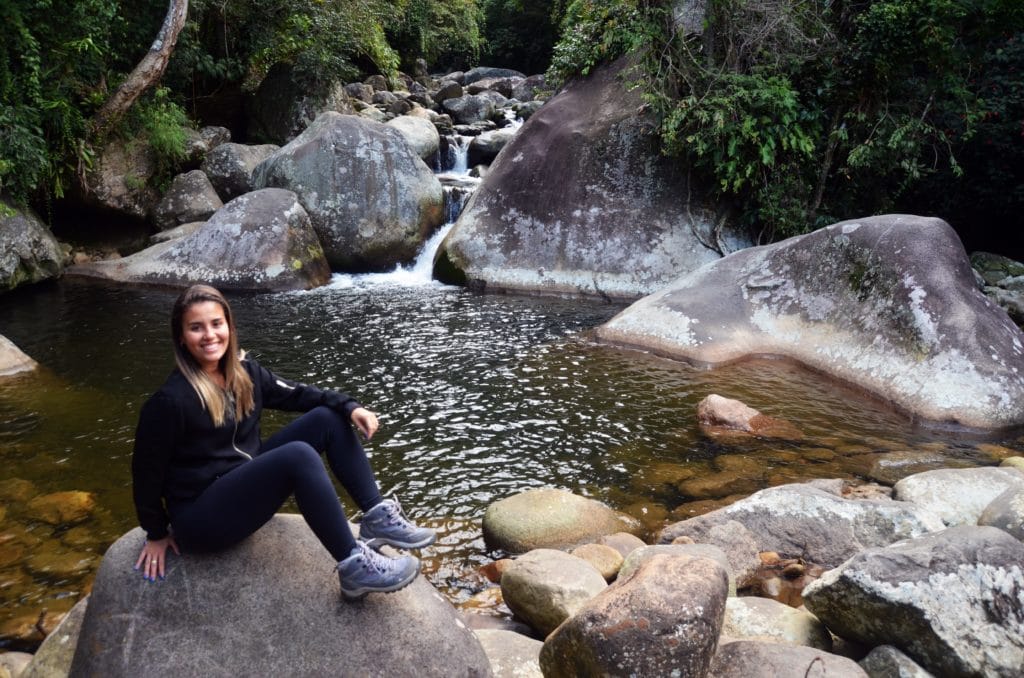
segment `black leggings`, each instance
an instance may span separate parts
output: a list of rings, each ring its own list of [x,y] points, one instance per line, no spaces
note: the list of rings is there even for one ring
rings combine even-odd
[[[320,458],[319,451],[324,451],[332,471],[361,510],[367,510],[381,501],[379,489],[365,452],[357,437],[353,426],[339,414],[326,407],[318,407],[295,420],[267,440],[257,455],[216,480],[195,500],[169,506],[173,535],[182,549],[195,552],[219,550],[241,541],[267,522],[290,496],[294,495],[299,509],[311,529],[336,560],[344,560],[356,545],[342,506]]]

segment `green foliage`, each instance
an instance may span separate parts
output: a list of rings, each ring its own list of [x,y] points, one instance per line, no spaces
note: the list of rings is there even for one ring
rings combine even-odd
[[[173,171],[187,155],[188,131],[193,126],[183,108],[170,99],[171,93],[167,88],[157,87],[153,93],[139,101],[131,110],[132,118],[131,125],[140,131],[153,151],[157,162],[157,175],[167,181]]]
[[[562,37],[555,47],[547,77],[549,84],[558,87],[571,77],[588,74],[594,66],[613,60],[624,54],[645,48],[658,33],[659,25],[650,20],[651,12],[631,0],[573,0],[567,6],[561,23]]]
[[[482,0],[485,43],[483,59],[487,64],[512,68],[528,74],[543,73],[548,69],[564,11],[563,3],[540,0]]]
[[[483,37],[480,27],[483,21],[483,15],[475,0],[450,0],[446,2],[435,0],[405,0],[397,3],[398,17],[387,29],[388,41],[401,56],[402,67],[411,71],[416,59],[424,58],[430,67],[464,68],[468,65],[474,65],[479,61]]]

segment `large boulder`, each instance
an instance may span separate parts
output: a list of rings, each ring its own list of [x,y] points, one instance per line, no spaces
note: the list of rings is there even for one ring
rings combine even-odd
[[[576,556],[554,549],[535,549],[514,560],[501,574],[502,600],[518,617],[545,636],[570,617],[607,586],[604,577],[588,562]]]
[[[834,567],[866,548],[885,545],[943,529],[944,525],[937,516],[913,504],[888,500],[848,499],[807,484],[792,484],[765,489],[723,508],[667,526],[660,534],[661,543],[670,543],[679,536],[689,536],[698,541],[705,541],[715,527],[734,520],[746,528],[756,543],[759,551],[773,551],[784,557],[798,557],[826,567]]]
[[[31,661],[19,678],[66,678],[69,674],[89,599],[86,597],[76,603],[51,633],[47,635],[37,650]]]
[[[1024,473],[1014,468],[981,467],[960,469],[938,469],[915,474],[898,481],[893,488],[893,499],[913,503],[939,516],[947,526],[976,524],[983,511],[1001,493],[1011,488],[1024,489]]]
[[[508,127],[485,132],[473,138],[469,145],[467,162],[471,166],[482,164],[490,164],[504,147],[512,140],[519,129]]]
[[[1003,427],[1024,423],[1024,336],[1006,314],[977,290],[970,265],[955,231],[941,219],[902,215],[887,215],[840,223],[775,244],[739,251],[679,279],[667,288],[636,303],[597,330],[600,339],[708,364],[727,363],[758,354],[783,356],[882,396],[917,417],[984,428]]]
[[[10,376],[22,372],[31,371],[35,369],[38,365],[35,361],[25,354],[12,342],[1,334],[0,337],[0,376]]]
[[[979,525],[996,527],[1006,532],[1024,543],[1024,487],[1016,487],[1008,489],[994,499],[984,510],[978,520]]]
[[[168,230],[183,224],[206,220],[224,205],[205,172],[198,170],[193,170],[175,177],[167,191],[153,210],[153,221],[159,230]]]
[[[146,219],[161,197],[151,181],[158,169],[156,157],[145,139],[134,139],[126,143],[122,140],[115,139],[102,148],[94,160],[90,171],[86,174],[84,189],[80,197],[84,204],[92,208],[139,220]]]
[[[252,174],[257,165],[281,148],[275,144],[249,145],[226,143],[218,146],[206,155],[201,168],[222,200],[229,200],[253,190]]]
[[[49,230],[29,208],[17,209],[8,201],[0,199],[0,292],[10,290],[20,285],[33,283],[61,275],[64,258],[59,244]]]
[[[435,276],[443,281],[492,290],[582,295],[630,300],[659,289],[677,277],[721,256],[715,248],[715,215],[698,197],[701,191],[689,184],[684,166],[660,154],[654,117],[637,111],[643,106],[639,92],[629,90],[620,77],[628,61],[597,69],[588,79],[573,82],[530,117],[494,164],[441,247],[435,266]],[[744,245],[731,239],[733,249]]]
[[[1017,677],[1024,665],[1024,544],[996,528],[963,526],[882,548],[867,549],[803,589],[806,607],[839,636],[871,646],[889,644],[901,649],[925,668],[939,676],[968,676]]]
[[[330,277],[330,270],[307,215],[294,193],[280,189],[265,189],[243,195],[231,201],[191,235],[155,245],[133,255],[112,261],[93,262],[68,268],[67,274],[118,281],[182,287],[201,282],[232,290],[277,291],[310,289],[326,283]]]
[[[484,79],[501,78],[525,78],[526,76],[521,72],[511,69],[482,66],[478,66],[464,73],[461,85],[468,85]]]
[[[708,678],[751,678],[755,676],[770,676],[774,678],[868,678],[863,669],[850,659],[817,649],[756,640],[738,640],[722,643],[707,674]]]
[[[292,66],[280,62],[272,67],[250,100],[248,137],[257,141],[281,145],[287,143],[301,133],[322,113],[330,111],[349,114],[354,113],[351,101],[342,83],[328,81],[312,88],[307,83],[296,77]]]
[[[438,152],[440,145],[440,136],[435,126],[428,119],[409,115],[403,115],[393,119],[386,124],[398,130],[409,145],[418,156],[425,161],[429,160]]]
[[[413,259],[424,242],[443,219],[443,192],[439,181],[396,129],[360,117],[328,112],[321,115],[300,135],[257,167],[252,178],[256,187],[276,186],[295,191],[310,217],[332,267],[350,271],[383,270]]]
[[[488,548],[503,550],[510,553],[521,553],[540,548],[565,549],[625,530],[635,532],[639,526],[635,520],[610,508],[598,501],[582,497],[561,489],[541,488],[522,492],[493,503],[486,509],[482,523],[483,536]]]
[[[724,615],[727,592],[727,575],[721,565],[712,560],[692,556],[659,554],[644,562],[628,576],[623,576],[555,630],[545,641],[540,658],[541,667],[546,677],[605,676],[677,676],[681,678],[703,678],[715,652]]]
[[[413,666],[419,676],[491,676],[487,656],[471,631],[459,619],[456,611],[422,576],[399,593],[373,594],[358,602],[343,602],[333,570],[333,561],[299,515],[278,515],[251,537],[236,546],[212,555],[169,556],[167,579],[150,584],[132,569],[145,536],[139,527],[124,535],[107,551],[99,570],[82,626],[71,675],[121,676],[159,674],[229,676],[252,675],[408,675]]]
[[[497,109],[494,101],[488,96],[481,94],[465,94],[461,96],[445,99],[441,105],[443,110],[451,116],[455,123],[466,125],[485,121],[493,117]]]

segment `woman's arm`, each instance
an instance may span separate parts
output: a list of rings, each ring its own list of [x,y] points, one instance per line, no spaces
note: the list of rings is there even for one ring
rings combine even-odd
[[[323,389],[313,386],[281,378],[249,358],[253,368],[250,372],[258,382],[254,385],[262,391],[263,407],[288,411],[305,412],[320,406],[326,406],[344,415],[347,419],[351,419],[354,411],[362,407],[351,395],[343,392]]]
[[[133,486],[133,497],[140,525],[146,532],[149,540],[164,539],[168,534],[168,519],[162,500],[163,487],[168,465],[178,438],[180,411],[172,397],[159,393],[149,399],[142,407],[137,428],[131,463]]]

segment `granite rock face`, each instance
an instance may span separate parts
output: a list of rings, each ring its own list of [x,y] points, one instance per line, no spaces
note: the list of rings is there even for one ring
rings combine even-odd
[[[24,284],[29,284],[59,276],[63,270],[64,258],[59,244],[44,223],[30,209],[17,209],[5,200],[0,200],[0,293]]]
[[[703,678],[715,652],[724,615],[728,584],[725,569],[713,560],[683,555],[658,554],[640,564],[629,576],[623,576],[556,629],[545,641],[540,658],[541,667],[546,677],[593,676],[676,676],[683,678]]]
[[[894,499],[915,504],[938,515],[947,526],[976,524],[985,508],[1001,493],[1011,488],[1024,489],[1024,473],[1012,468],[981,467],[962,469],[941,469],[922,472],[903,479],[895,484],[893,493]]]
[[[228,203],[200,228],[190,235],[156,245],[122,259],[96,262],[70,267],[66,274],[124,282],[183,287],[199,282],[211,284],[223,290],[278,291],[310,289],[326,283],[331,275],[321,247],[314,233],[308,216],[292,192],[279,189],[265,189],[243,195]]]
[[[435,263],[435,278],[487,290],[578,295],[632,300],[661,288],[679,276],[720,257],[714,210],[701,201],[699,188],[688,184],[686,169],[659,154],[654,119],[637,112],[642,103],[638,93],[630,91],[619,77],[629,63],[624,59],[566,87],[534,113],[502,151],[443,244]],[[731,250],[747,245],[750,240],[727,233],[721,238]]]
[[[198,170],[193,170],[174,178],[168,190],[153,210],[153,221],[160,230],[171,229],[186,223],[205,221],[224,205],[205,172]]]
[[[943,529],[944,525],[937,516],[910,503],[887,500],[870,500],[848,499],[807,484],[795,484],[768,488],[723,508],[667,526],[660,535],[661,543],[670,543],[678,536],[690,536],[700,543],[717,526],[735,521],[747,529],[757,545],[758,551],[774,551],[784,557],[801,557],[825,567],[834,567],[866,548],[885,545]]]
[[[738,251],[679,279],[660,292],[640,300],[598,329],[599,339],[705,364],[725,363],[756,355],[775,355],[793,359],[827,375],[871,391],[916,417],[980,428],[1002,428],[1024,423],[1024,336],[1007,315],[979,291],[962,244],[950,225],[938,219],[906,215],[887,215],[843,222],[775,244]]]
[[[384,270],[414,259],[422,244],[443,220],[443,192],[439,181],[396,129],[361,117],[328,112],[319,116],[305,131],[258,166],[252,181],[256,187],[278,187],[293,190],[308,213],[331,267],[349,271]]]
[[[205,157],[201,168],[222,200],[230,200],[253,190],[252,173],[261,162],[278,150],[279,146],[273,144],[253,145],[246,145],[234,143],[225,143],[215,148]]]
[[[419,676],[491,676],[489,661],[476,637],[459,619],[456,611],[422,576],[404,590],[390,594],[371,594],[359,602],[343,602],[330,556],[298,515],[278,515],[250,538],[220,554],[170,556],[166,580],[148,584],[132,568],[145,536],[138,527],[120,538],[105,554],[84,618],[71,675],[110,676],[166,674],[216,676],[269,675],[407,676],[412,666]]]
[[[806,607],[838,635],[871,646],[885,644],[894,645],[937,676],[1019,676],[1024,656],[1024,544],[993,527],[962,526],[882,548],[868,549],[809,585],[803,592]]]

